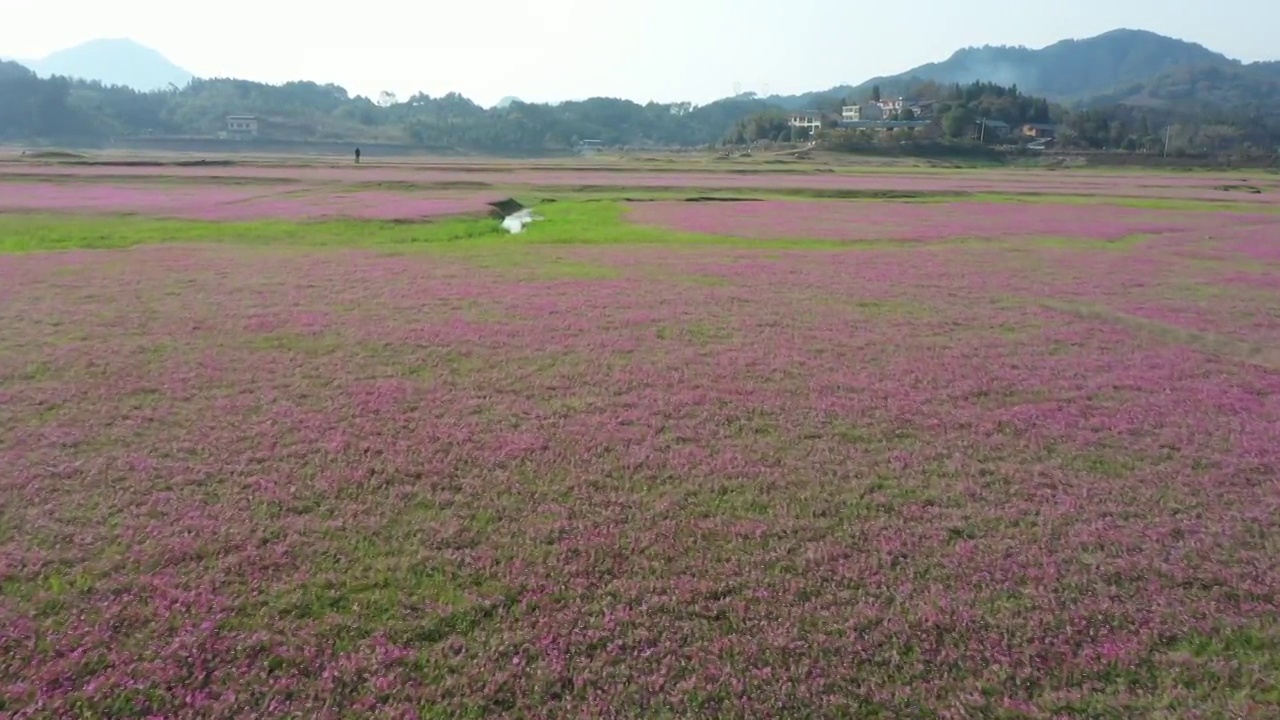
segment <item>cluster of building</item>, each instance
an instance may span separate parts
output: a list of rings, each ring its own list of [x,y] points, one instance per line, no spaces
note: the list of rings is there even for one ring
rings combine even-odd
[[[1053,140],[1056,136],[1056,126],[1051,124],[1029,123],[1014,126],[999,120],[983,119],[976,122],[980,132],[987,137],[993,136],[998,139],[1007,138],[1012,136],[1028,138],[1038,141]]]
[[[843,106],[837,125],[846,128],[873,128],[877,129],[922,128],[932,125],[934,101],[915,102],[900,98]],[[826,125],[826,117],[820,111],[801,111],[792,114],[789,119],[789,126],[815,132]],[[905,114],[911,119],[900,119]]]
[[[840,117],[834,121],[838,127],[849,129],[898,129],[902,128],[923,129],[936,127],[935,116],[936,102],[931,100],[913,101],[901,98],[868,102],[842,107]],[[1055,137],[1055,125],[1029,123],[1014,127],[1002,121],[986,119],[978,122],[981,127],[976,131],[988,137],[1003,138],[1014,136],[1031,138],[1037,141],[1048,141]],[[790,114],[789,121],[791,127],[808,131],[813,133],[829,124],[825,115],[818,111],[801,111]]]
[[[900,116],[908,111],[913,118],[924,119],[932,118],[935,105],[935,101],[925,101],[913,102],[900,98],[890,100],[874,101],[856,105],[843,106],[841,116],[841,122],[871,122],[888,120],[896,116]]]

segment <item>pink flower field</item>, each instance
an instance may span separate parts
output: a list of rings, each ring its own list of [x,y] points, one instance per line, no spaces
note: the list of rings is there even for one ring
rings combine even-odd
[[[187,183],[156,186],[131,184],[111,185],[94,183],[0,182],[0,212],[70,212],[80,214],[134,214],[200,220],[312,219],[347,218],[374,220],[412,220],[452,215],[483,214],[489,210],[486,203],[500,198],[492,194],[481,196],[439,192],[400,193],[381,191],[338,191],[301,185],[265,186],[200,185]]]
[[[1023,203],[920,203],[853,201],[775,201],[695,203],[677,201],[632,203],[628,215],[631,221],[685,231],[758,239],[777,238],[807,238],[856,241],[877,240],[930,241],[964,238],[1055,237],[1100,240],[1117,240],[1136,235],[1155,235],[1182,232],[1209,234],[1228,228],[1259,227],[1280,230],[1280,215],[1272,213],[1227,213],[1155,211],[1109,205],[1087,206]]]
[[[1272,206],[1280,203],[1280,180],[1273,174],[1190,173],[1183,175],[1076,171],[1026,170],[967,172],[765,172],[757,168],[687,171],[638,170],[603,166],[597,169],[504,167],[485,164],[448,166],[244,165],[217,168],[145,166],[89,166],[0,164],[0,181],[42,177],[50,179],[135,179],[152,177],[202,181],[269,180],[304,184],[396,182],[428,185],[458,183],[510,186],[727,189],[950,193],[1013,193],[1060,194],[1099,197],[1149,197],[1227,201]],[[1223,187],[1256,187],[1260,193],[1224,191]]]
[[[1280,713],[1280,275],[1275,229],[1256,218],[1087,208],[768,203],[746,230],[839,234],[848,222],[875,236],[1075,235],[1077,243],[931,244],[823,250],[721,246],[519,246],[387,256],[365,251],[181,246],[0,256],[0,717],[330,718],[603,717],[1277,717]],[[713,231],[737,220],[642,204],[633,209]],[[271,205],[273,198],[247,195],[218,206]],[[1153,235],[1140,243],[1097,242],[1133,232]],[[744,208],[706,204],[697,213]]]

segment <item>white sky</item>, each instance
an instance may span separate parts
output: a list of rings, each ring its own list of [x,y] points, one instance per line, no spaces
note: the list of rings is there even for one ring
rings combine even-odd
[[[876,3],[845,0],[553,0],[490,0],[465,4],[458,0],[361,0],[351,3],[286,0],[204,0],[200,2],[146,0],[0,0],[0,57],[33,58],[95,38],[128,37],[154,48],[198,76],[229,76],[274,83],[298,79],[335,82],[360,95],[392,90],[403,98],[420,90],[436,96],[455,90],[486,106],[509,94],[530,102],[575,99],[598,95],[644,100],[705,102],[731,94],[737,82],[743,91],[790,93],[824,89],[943,59],[962,46],[992,43],[1039,47],[1067,37],[1085,37],[1119,27],[1145,29],[1193,41],[1242,60],[1279,59],[1280,0],[1075,0],[1071,2],[986,4],[933,0]]]

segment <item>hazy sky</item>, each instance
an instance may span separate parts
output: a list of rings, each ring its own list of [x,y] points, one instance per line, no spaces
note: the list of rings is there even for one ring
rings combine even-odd
[[[229,76],[269,82],[303,79],[342,84],[354,93],[370,95],[389,89],[404,97],[420,89],[436,97],[454,89],[486,106],[509,94],[527,101],[552,101],[601,95],[644,100],[704,102],[733,93],[736,82],[743,91],[795,93],[896,73],[925,62],[943,59],[960,46],[990,44],[1042,46],[1067,37],[1085,37],[1119,27],[1141,28],[1193,41],[1242,60],[1280,59],[1274,31],[1280,27],[1280,0],[1076,0],[1072,2],[983,4],[933,0],[876,3],[841,0],[565,0],[489,0],[485,2],[366,0],[345,3],[292,0],[218,0],[191,3],[145,0],[0,0],[0,56],[34,59],[93,38],[128,37],[152,47],[199,76]]]

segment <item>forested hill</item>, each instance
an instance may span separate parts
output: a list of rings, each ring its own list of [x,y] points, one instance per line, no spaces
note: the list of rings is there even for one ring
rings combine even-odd
[[[140,136],[212,137],[226,128],[227,115],[244,114],[260,117],[262,136],[297,140],[413,143],[501,152],[567,149],[588,138],[610,145],[696,146],[716,143],[741,118],[772,107],[762,101],[747,97],[725,99],[695,108],[691,103],[636,103],[625,100],[602,98],[548,105],[512,101],[500,108],[485,109],[456,93],[434,98],[419,94],[406,99],[353,97],[343,87],[299,81],[276,86],[234,79],[198,79],[179,90],[145,92],[61,77],[42,79],[18,63],[0,62],[0,140],[85,140]]]
[[[864,95],[878,85],[886,95],[897,95],[925,81],[966,84],[978,80],[1016,86],[1023,92],[1065,103],[1084,101],[1150,80],[1174,67],[1241,68],[1243,64],[1197,44],[1141,30],[1118,29],[1091,38],[1061,41],[1040,49],[1012,46],[969,47],[958,50],[946,60],[925,64],[896,75],[872,78],[857,86],[842,86],[823,91],[794,96],[774,96],[766,99],[785,107],[807,106],[824,96]]]
[[[227,115],[258,116],[261,137],[304,141],[385,142],[496,153],[564,151],[584,140],[598,140],[609,146],[701,146],[753,135],[746,130],[765,128],[776,137],[781,114],[802,107],[838,116],[842,104],[866,101],[874,94],[930,99],[971,86],[989,98],[965,101],[964,113],[996,116],[1002,98],[1057,98],[1052,121],[1071,130],[1062,140],[1080,139],[1088,147],[1146,147],[1162,127],[1179,125],[1185,147],[1222,150],[1239,146],[1271,152],[1280,146],[1280,62],[1242,64],[1197,45],[1141,31],[1121,30],[1082,41],[1064,41],[1043,49],[983,48],[958,51],[951,59],[866,84],[799,96],[759,98],[749,93],[699,106],[688,103],[646,103],[601,97],[546,106],[508,98],[496,108],[484,108],[460,95],[364,98],[337,86],[298,81],[277,86],[235,79],[196,79],[182,86],[148,92],[59,76],[42,78],[20,64],[0,61],[0,142],[44,141],[67,144],[146,136],[212,138],[226,129]],[[989,93],[982,86],[1010,87],[1010,93]]]
[[[1280,62],[1243,63],[1195,44],[1145,31],[1120,29],[1082,40],[1065,40],[1044,48],[1004,47],[965,48],[944,61],[923,65],[894,76],[874,78],[856,86],[844,86],[798,95],[764,97],[769,104],[785,109],[811,108],[829,110],[852,100],[862,101],[877,93],[886,97],[915,96],[921,88],[980,81],[1016,86],[1021,93],[1048,98],[1064,108],[1056,116],[1079,137],[1093,138],[1088,146],[1119,146],[1114,140],[1146,136],[1144,129],[1175,126],[1182,132],[1181,143],[1189,149],[1211,150],[1245,145],[1274,153],[1280,145]]]
[[[1167,107],[1208,115],[1230,112],[1240,113],[1273,114],[1280,112],[1280,61],[1245,65],[1209,65],[1176,67],[1149,78],[1123,86],[1090,99],[1090,104],[1101,105],[1120,103],[1137,107]]]

